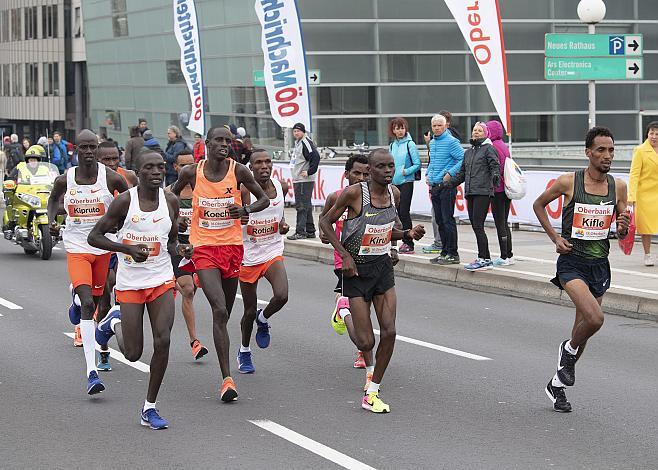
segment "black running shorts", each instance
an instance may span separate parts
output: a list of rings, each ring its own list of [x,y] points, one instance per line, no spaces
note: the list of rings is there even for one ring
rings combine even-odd
[[[562,290],[565,284],[575,279],[580,279],[588,286],[590,291],[595,298],[603,296],[610,286],[611,278],[611,272],[608,258],[596,259],[590,259],[574,255],[560,255],[557,261],[557,268],[556,277],[550,281]]]
[[[343,284],[342,279],[343,281],[343,276],[342,269],[335,269],[334,272],[338,279],[336,286],[334,290],[335,293],[341,293],[342,295],[342,288]]]
[[[370,263],[357,265],[358,276],[350,277],[343,276],[343,296],[351,298],[363,297],[366,302],[370,302],[374,296],[381,295],[395,286],[394,271],[392,260],[389,255],[385,255],[376,261]]]

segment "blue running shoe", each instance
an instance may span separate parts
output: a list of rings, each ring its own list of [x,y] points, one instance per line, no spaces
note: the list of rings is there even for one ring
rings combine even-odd
[[[100,351],[97,356],[98,357],[97,366],[98,371],[103,371],[108,372],[112,370],[111,366],[109,361],[110,353],[109,351]]]
[[[489,270],[493,269],[494,265],[490,259],[483,259],[479,258],[471,263],[464,266],[466,270],[471,271],[480,271]]]
[[[251,374],[255,372],[255,368],[252,361],[252,352],[242,352],[238,351],[237,362],[238,360],[238,369],[240,373],[247,374]]]
[[[72,298],[72,302],[69,308],[69,319],[73,325],[79,325],[81,318],[81,307],[75,304],[75,296],[76,296],[75,292],[71,289]]]
[[[168,428],[168,422],[163,418],[159,415],[158,410],[154,408],[151,408],[147,410],[142,410],[141,415],[141,424],[155,430],[164,429]]]
[[[96,341],[99,345],[103,346],[107,345],[110,339],[114,334],[111,328],[111,319],[121,319],[120,307],[116,305],[112,307],[104,319],[99,322],[95,332],[95,337]]]
[[[270,345],[271,336],[269,331],[270,327],[268,322],[259,322],[258,317],[262,311],[262,309],[258,309],[256,318],[257,330],[255,337],[257,345],[261,348],[266,348]]]
[[[98,375],[96,371],[91,371],[88,377],[87,393],[90,395],[98,394],[105,390],[105,387]]]

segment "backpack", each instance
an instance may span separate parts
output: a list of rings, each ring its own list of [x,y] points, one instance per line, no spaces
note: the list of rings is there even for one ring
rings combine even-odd
[[[421,164],[419,168],[414,174],[414,180],[416,181],[420,181],[422,177],[422,161]],[[413,161],[411,157],[409,145],[409,141],[407,141],[407,155],[409,159],[410,164],[409,167],[413,166]],[[392,152],[392,142],[389,147],[389,151]]]
[[[505,161],[504,168],[504,179],[505,193],[509,199],[514,200],[522,199],[525,195],[527,190],[527,181],[524,173],[512,158],[508,157]]]

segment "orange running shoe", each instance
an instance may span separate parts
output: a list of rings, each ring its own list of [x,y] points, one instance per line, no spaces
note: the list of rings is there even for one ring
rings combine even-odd
[[[81,337],[81,333],[80,326],[78,325],[76,326],[75,327],[75,336],[73,341],[73,345],[76,347],[81,347],[83,346],[83,342]]]
[[[357,351],[357,354],[354,363],[354,368],[363,369],[365,369],[366,365],[363,355],[362,351]]]
[[[364,391],[365,393],[368,389],[372,381],[373,373],[368,372],[366,375],[366,382],[364,386]]]
[[[220,391],[220,397],[223,402],[229,402],[237,400],[238,395],[236,387],[234,382],[231,377],[226,377],[223,382]]]
[[[208,350],[197,340],[199,339],[195,339],[195,340],[191,342],[191,347],[194,358],[196,360],[200,359],[208,353]]]

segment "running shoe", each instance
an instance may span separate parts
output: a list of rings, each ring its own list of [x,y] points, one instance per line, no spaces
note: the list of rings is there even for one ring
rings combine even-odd
[[[257,345],[261,348],[266,348],[270,345],[271,336],[269,331],[270,327],[268,322],[260,322],[258,318],[263,309],[258,309],[256,313],[256,318],[255,320],[257,327],[255,338]]]
[[[366,375],[366,381],[364,387],[364,391],[365,393],[368,389],[372,381],[373,373],[368,372]]]
[[[109,361],[110,353],[109,351],[99,351],[97,358],[98,356],[97,368],[99,371],[103,371],[108,372],[112,370],[111,366]]]
[[[553,407],[555,411],[560,412],[567,413],[572,411],[571,404],[567,400],[565,392],[565,387],[556,387],[552,386],[552,378],[548,383],[545,389],[546,394],[553,403]]]
[[[363,355],[362,351],[357,351],[356,357],[354,363],[354,368],[361,369],[365,369],[366,365]]]
[[[168,428],[168,422],[163,418],[159,414],[158,410],[154,408],[151,408],[146,410],[142,410],[140,414],[141,420],[141,425],[150,427],[150,428],[155,430],[164,429]]]
[[[332,314],[331,325],[338,335],[343,335],[347,332],[347,328],[343,319],[339,313],[343,309],[349,309],[349,299],[341,295],[337,300],[335,308]]]
[[[120,320],[121,316],[120,307],[116,305],[112,307],[106,316],[98,325],[96,329],[95,336],[96,341],[99,345],[103,346],[107,345],[112,336],[115,334],[111,327],[111,320],[116,319]]]
[[[71,290],[72,300],[71,304],[69,308],[69,316],[70,322],[74,325],[79,325],[81,318],[81,307],[75,303],[75,299],[76,295],[72,288]],[[79,297],[78,300],[79,302]]]
[[[558,363],[557,374],[560,381],[567,386],[573,386],[575,382],[575,364],[577,360],[577,356],[569,353],[565,348],[565,346],[569,340],[565,340],[560,344],[558,355]]]
[[[288,240],[297,240],[306,239],[307,237],[308,236],[304,233],[296,233],[287,237]]]
[[[460,260],[459,256],[449,255],[441,255],[437,257],[430,260],[432,264],[444,265],[448,265],[459,264]]]
[[[83,343],[81,335],[81,330],[79,325],[77,325],[74,330],[75,334],[73,341],[73,345],[76,347],[82,347]]]
[[[442,246],[435,243],[432,243],[431,245],[423,247],[421,251],[425,254],[436,254],[441,252],[442,250]]]
[[[309,233],[307,232],[306,234],[306,238],[311,239],[315,239],[316,237],[316,236],[315,232]]]
[[[654,261],[651,254],[645,254],[644,257],[644,265],[648,267],[653,266],[654,266]]]
[[[105,390],[105,387],[98,375],[96,371],[91,371],[88,376],[87,393],[90,395],[98,394]]]
[[[239,372],[245,374],[251,374],[255,372],[255,368],[252,361],[252,355],[251,351],[245,352],[238,351],[237,359]]]
[[[415,254],[414,247],[413,247],[405,243],[404,243],[400,246],[399,253],[402,254]]]
[[[483,259],[479,258],[474,261],[464,266],[465,269],[469,271],[482,271],[489,270],[493,269],[493,262],[489,259]]]
[[[195,360],[197,360],[201,358],[207,354],[208,352],[207,348],[204,347],[198,340],[199,339],[195,339],[195,340],[191,342],[191,347],[193,356]]]
[[[232,377],[228,377],[223,381],[220,392],[220,397],[223,402],[229,402],[237,400],[238,395],[236,387]]]
[[[508,259],[504,259],[499,257],[493,260],[493,266],[496,267],[509,266],[510,264]]]
[[[377,392],[370,393],[366,393],[363,398],[362,403],[362,408],[366,410],[371,411],[375,413],[389,413],[390,409],[389,405],[383,402],[379,397]]]
[[[515,264],[516,262],[514,257],[509,257],[508,259],[507,257],[508,265],[510,265],[510,266]]]

